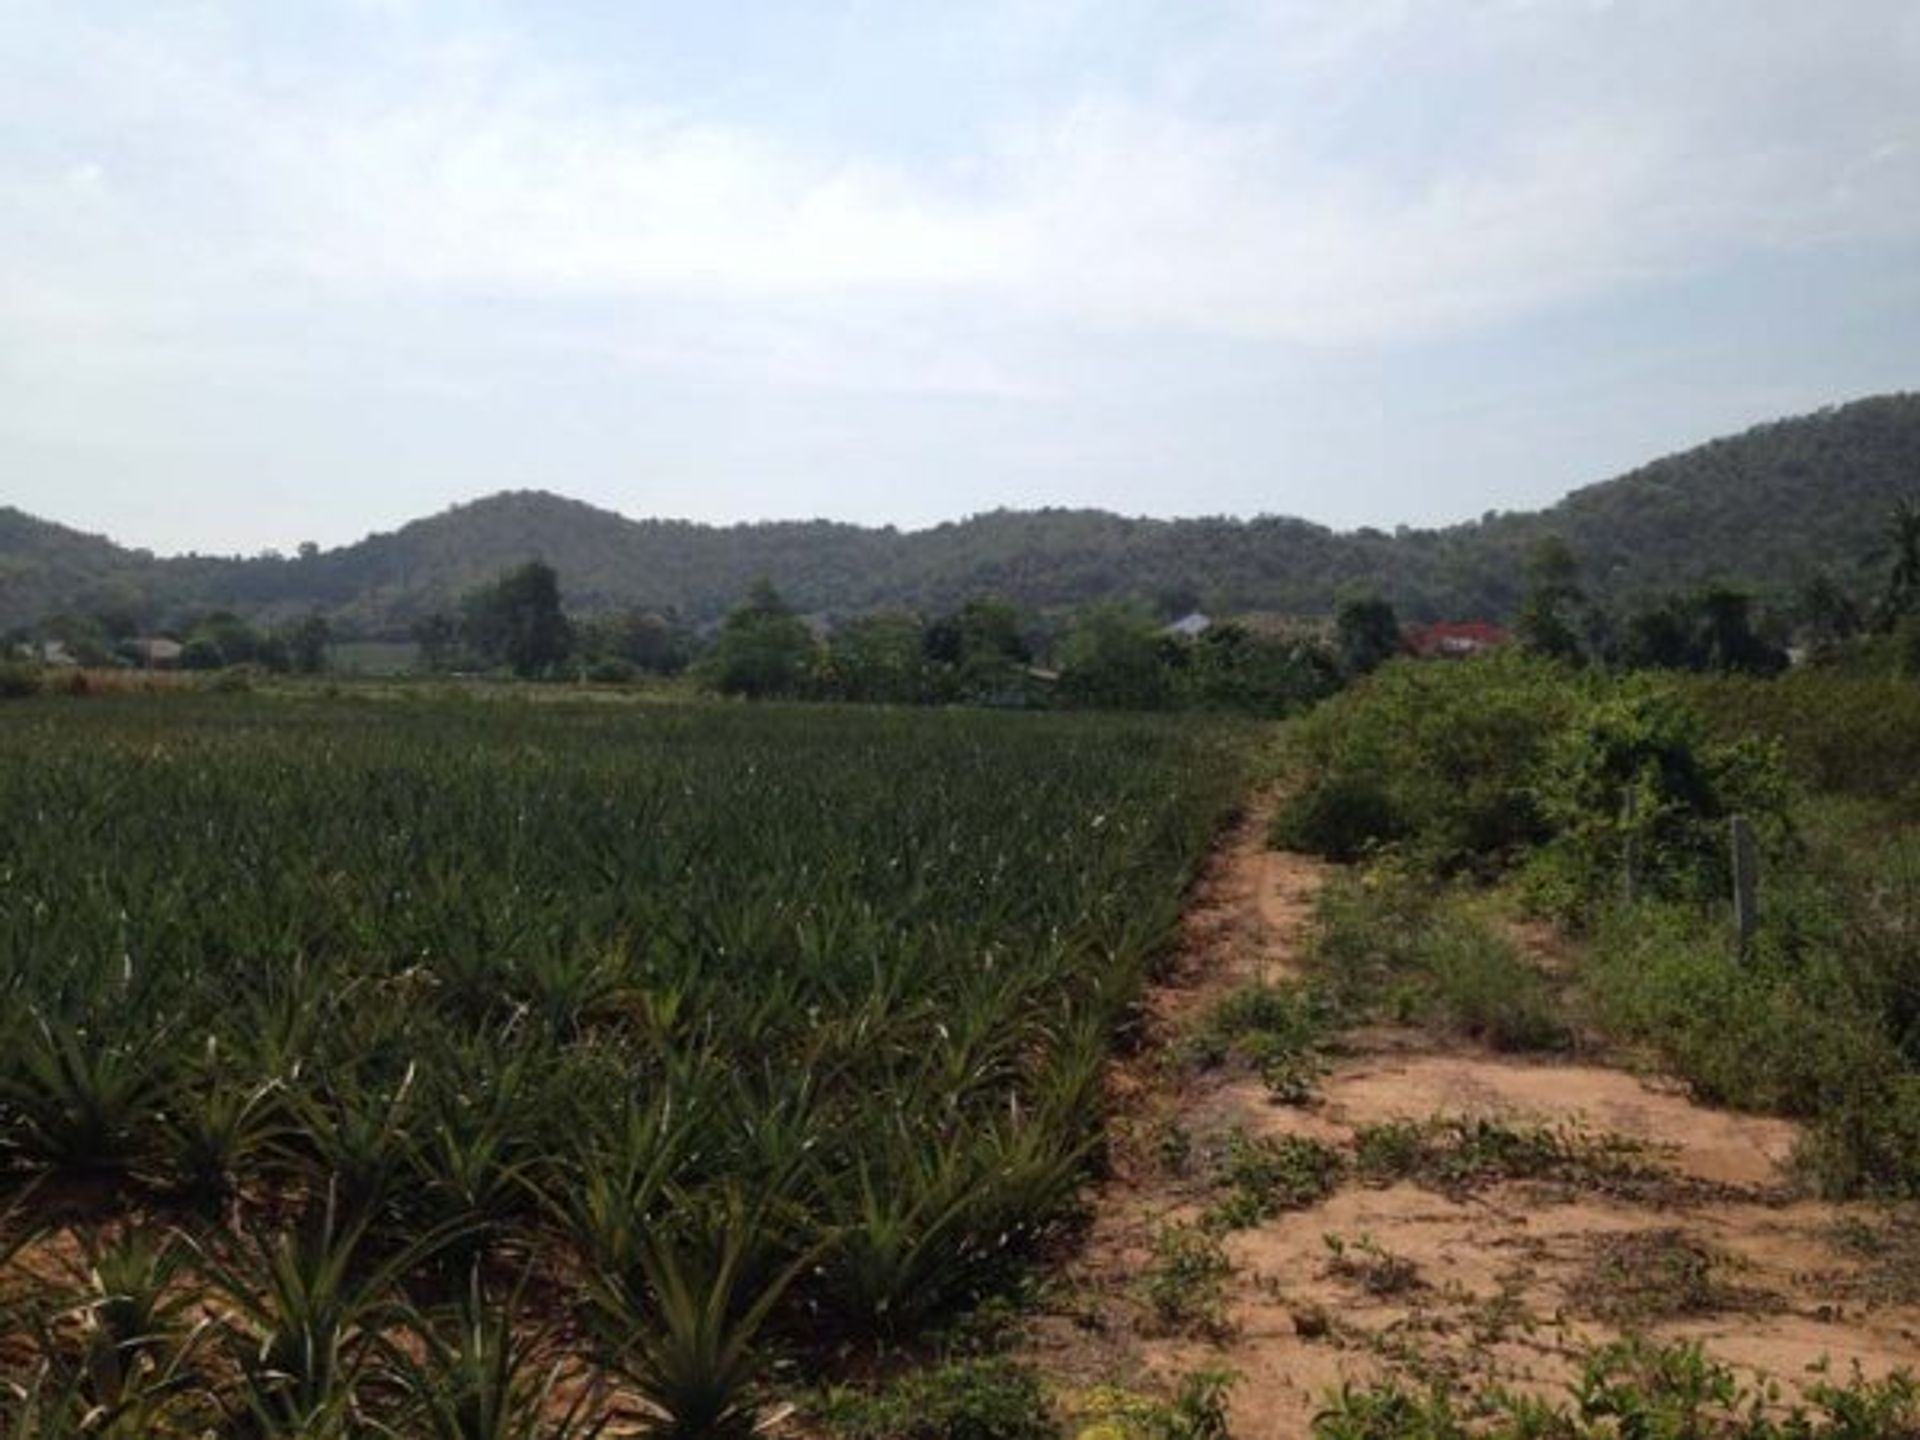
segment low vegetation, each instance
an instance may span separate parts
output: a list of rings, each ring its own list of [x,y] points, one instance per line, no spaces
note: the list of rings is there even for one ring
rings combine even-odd
[[[1548,1399],[1497,1390],[1460,1401],[1443,1389],[1415,1390],[1393,1383],[1343,1389],[1314,1421],[1313,1440],[1651,1440],[1892,1440],[1920,1429],[1920,1386],[1900,1374],[1884,1380],[1821,1381],[1810,1386],[1802,1403],[1787,1406],[1772,1387],[1751,1383],[1692,1344],[1665,1346],[1630,1339],[1594,1352],[1567,1400]]]
[[[1574,1038],[1576,1013],[1615,1037],[1651,1044],[1706,1100],[1807,1118],[1803,1170],[1826,1193],[1903,1195],[1920,1191],[1920,978],[1911,937],[1920,931],[1920,834],[1910,762],[1920,718],[1909,682],[1817,669],[1770,681],[1604,673],[1515,654],[1453,666],[1390,665],[1292,727],[1298,787],[1274,824],[1277,841],[1335,856],[1368,855],[1373,862],[1329,887],[1320,910],[1315,987],[1345,1009],[1442,1026],[1498,1048],[1558,1048]],[[1546,916],[1586,937],[1578,973],[1546,977],[1485,916],[1484,883],[1499,882],[1506,904]],[[1758,920],[1743,944],[1732,925],[1730,816],[1744,816],[1758,838]]]

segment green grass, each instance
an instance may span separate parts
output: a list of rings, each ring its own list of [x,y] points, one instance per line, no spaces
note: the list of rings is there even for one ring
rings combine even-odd
[[[1560,998],[1499,927],[1486,907],[1398,867],[1380,866],[1335,877],[1317,900],[1312,937],[1313,985],[1323,1004],[1351,1019],[1370,1018],[1420,1024],[1503,1051],[1548,1051],[1566,1049],[1573,1040]]]
[[[1913,1194],[1920,1189],[1920,960],[1912,941],[1920,929],[1920,836],[1885,806],[1824,799],[1802,806],[1802,851],[1793,865],[1774,867],[1762,876],[1760,929],[1751,952],[1736,956],[1724,912],[1655,903],[1611,916],[1597,929],[1586,980],[1610,1029],[1651,1043],[1704,1099],[1722,1104],[1807,1118],[1811,1131],[1799,1157],[1809,1179],[1824,1192]]]

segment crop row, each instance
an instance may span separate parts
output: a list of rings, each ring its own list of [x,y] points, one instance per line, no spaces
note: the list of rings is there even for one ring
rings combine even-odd
[[[129,697],[79,706],[35,701],[0,720],[0,1172],[17,1195],[14,1239],[31,1227],[169,1256],[201,1287],[247,1300],[219,1311],[245,1357],[286,1342],[292,1361],[191,1366],[198,1402],[274,1432],[361,1421],[381,1404],[348,1364],[320,1367],[281,1292],[331,1274],[378,1277],[368,1300],[503,1306],[509,1289],[552,1323],[557,1348],[672,1430],[701,1434],[746,1411],[757,1357],[772,1346],[818,1362],[838,1349],[908,1341],[999,1286],[1061,1218],[1098,1147],[1102,1061],[1239,777],[1237,731],[1134,719],[686,707],[586,708]],[[78,1407],[101,1403],[72,1340],[42,1326],[41,1342],[0,1349],[0,1364]],[[180,1231],[192,1260],[142,1238]],[[380,1333],[360,1316],[334,1340]]]

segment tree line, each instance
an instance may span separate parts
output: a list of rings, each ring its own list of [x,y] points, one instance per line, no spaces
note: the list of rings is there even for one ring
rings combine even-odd
[[[412,627],[422,669],[432,673],[505,672],[524,678],[614,682],[687,673],[710,691],[745,697],[913,704],[1056,705],[1129,709],[1208,708],[1279,716],[1312,703],[1409,649],[1396,608],[1378,593],[1351,594],[1325,624],[1307,621],[1281,628],[1229,621],[1186,636],[1164,623],[1201,600],[1193,585],[1164,586],[1153,602],[1102,602],[1067,611],[1023,608],[1000,596],[980,596],[932,615],[902,608],[875,611],[829,624],[803,616],[767,579],[754,583],[716,626],[696,627],[673,609],[630,608],[582,617],[568,613],[555,567],[532,560],[466,592],[454,610],[430,613]],[[1862,557],[1863,587],[1817,571],[1785,601],[1768,601],[1720,580],[1612,604],[1589,589],[1580,556],[1558,535],[1536,541],[1524,562],[1513,639],[1522,649],[1576,665],[1774,674],[1797,657],[1818,662],[1892,654],[1898,667],[1920,675],[1920,500],[1907,497],[1885,515],[1878,544]],[[195,615],[177,629],[183,669],[254,665],[276,672],[317,673],[327,668],[332,632],[320,613],[259,627],[230,610]],[[80,665],[141,664],[151,659],[132,615],[108,611],[55,615],[13,640],[57,641]]]
[[[157,639],[176,640],[181,648],[175,664],[186,670],[211,671],[244,664],[283,674],[319,674],[327,668],[334,636],[330,622],[317,611],[278,624],[258,625],[230,610],[211,610],[191,615],[169,631],[150,636],[134,612],[107,606],[91,612],[58,612],[33,625],[9,631],[0,651],[39,651],[56,644],[74,664],[95,668],[123,667],[142,668],[152,664],[151,645]]]
[[[1899,668],[1920,675],[1920,498],[1897,499],[1884,518],[1879,539],[1862,557],[1863,584],[1850,586],[1825,569],[1810,574],[1783,600],[1763,602],[1750,591],[1724,581],[1709,581],[1687,589],[1656,593],[1613,607],[1595,600],[1583,582],[1581,561],[1561,537],[1546,537],[1533,548],[1526,565],[1527,584],[1515,624],[1515,638],[1530,651],[1576,664],[1599,664],[1618,669],[1659,669],[1768,675],[1783,671],[1796,659],[1829,664],[1853,655],[1876,656],[1889,649]]]
[[[1172,632],[1161,612],[1141,604],[1099,604],[1064,615],[1024,610],[998,597],[979,597],[932,616],[904,610],[879,611],[828,625],[804,618],[769,581],[757,581],[716,627],[699,633],[672,612],[628,611],[581,621],[567,616],[554,567],[533,561],[466,595],[457,614],[429,615],[414,628],[423,667],[435,671],[506,670],[520,677],[618,682],[640,676],[687,674],[711,692],[750,699],[796,699],[899,704],[974,704],[1022,708],[1056,705],[1149,710],[1191,707],[1282,714],[1338,689],[1350,670],[1337,647],[1315,634],[1275,635],[1231,623],[1212,625],[1194,638]]]

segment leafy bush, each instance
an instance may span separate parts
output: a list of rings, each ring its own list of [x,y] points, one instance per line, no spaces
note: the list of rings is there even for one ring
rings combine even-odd
[[[1682,690],[1716,735],[1733,741],[1753,734],[1782,743],[1794,779],[1807,789],[1902,801],[1909,814],[1920,804],[1920,685],[1892,677],[1883,664],[1877,673],[1862,675],[1821,668],[1801,668],[1772,681],[1732,677],[1684,680]]]
[[[1269,838],[1276,847],[1315,854],[1341,863],[1360,859],[1371,850],[1400,838],[1403,825],[1381,780],[1373,775],[1336,773],[1305,790],[1277,811]]]
[[[1750,737],[1726,743],[1713,738],[1673,678],[1577,673],[1525,656],[1502,655],[1456,664],[1396,663],[1313,713],[1297,726],[1292,753],[1301,783],[1275,818],[1275,842],[1345,861],[1390,844],[1420,873],[1495,873],[1524,862],[1535,902],[1550,913],[1577,919],[1598,896],[1616,892],[1630,843],[1637,846],[1644,887],[1653,893],[1694,897],[1723,887],[1726,870],[1724,820],[1735,812],[1747,814],[1776,851],[1786,840],[1786,770],[1778,748]]]
[[[1552,836],[1532,863],[1532,891],[1550,912],[1579,919],[1598,897],[1617,894],[1631,850],[1641,893],[1695,900],[1726,893],[1729,880],[1727,818],[1742,813],[1754,824],[1766,851],[1778,856],[1789,838],[1785,763],[1778,746],[1750,736],[1729,742],[1714,742],[1682,695],[1665,682],[1633,677],[1589,698],[1552,740],[1540,764],[1535,791]]]
[[[1920,965],[1912,939],[1920,930],[1920,833],[1891,822],[1884,807],[1830,799],[1802,806],[1798,845],[1789,863],[1766,868],[1760,880],[1760,927],[1748,952],[1736,957],[1723,906],[1657,902],[1601,918],[1586,976],[1608,1025],[1655,1045],[1705,1099],[1803,1117],[1813,1122],[1801,1159],[1821,1188],[1840,1194],[1866,1190],[1912,1193],[1920,1183]]]
[[[1343,859],[1377,843],[1398,842],[1426,869],[1444,872],[1497,865],[1547,832],[1532,789],[1535,767],[1554,733],[1577,702],[1578,683],[1558,665],[1517,655],[1502,654],[1454,664],[1396,661],[1315,710],[1294,727],[1291,756],[1304,781],[1281,808],[1274,833],[1284,842]]]
[[[631,683],[637,679],[640,672],[632,662],[618,657],[608,657],[595,660],[587,666],[583,673],[585,680],[596,684],[619,685]]]
[[[1255,984],[1232,991],[1212,1008],[1185,1041],[1187,1055],[1204,1065],[1217,1065],[1236,1054],[1257,1070],[1274,1100],[1302,1104],[1309,1096],[1321,1063],[1320,1054],[1332,1017],[1327,999],[1314,986]]]
[[[39,693],[43,679],[37,666],[11,662],[0,662],[0,700],[28,698]]]

